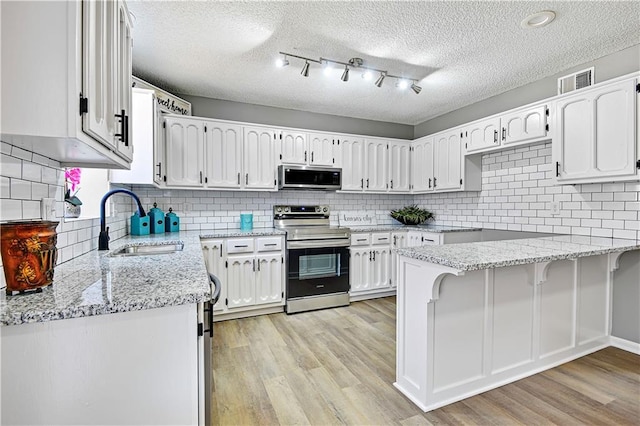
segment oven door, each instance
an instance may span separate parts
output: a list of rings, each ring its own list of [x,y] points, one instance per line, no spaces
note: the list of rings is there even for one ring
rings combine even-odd
[[[324,248],[297,248],[288,250],[287,293],[287,299],[336,293],[345,293],[349,291],[349,247],[326,247]]]

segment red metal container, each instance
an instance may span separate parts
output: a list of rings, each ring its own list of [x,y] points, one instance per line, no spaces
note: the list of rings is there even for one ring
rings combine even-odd
[[[47,221],[25,221],[21,222],[12,222],[0,224],[0,247],[7,286],[6,291],[9,296],[15,292],[34,291],[53,283],[54,270],[57,260],[57,236],[56,227],[59,222]]]

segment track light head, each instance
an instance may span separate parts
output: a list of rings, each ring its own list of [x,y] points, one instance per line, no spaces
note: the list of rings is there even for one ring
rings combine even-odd
[[[384,80],[386,75],[385,73],[381,73],[377,80],[376,79],[375,86],[380,87],[382,86]]]
[[[309,68],[310,66],[308,61],[305,61],[305,63],[302,69],[301,74],[302,75],[305,77],[308,77],[309,73]]]
[[[419,94],[421,92],[422,88],[413,82],[410,87],[416,94]]]
[[[341,79],[343,82],[347,82],[349,79],[349,69],[346,65],[345,68],[345,69],[341,77]]]
[[[276,66],[280,68],[284,67],[289,65],[289,61],[287,59],[285,55],[283,58],[278,58],[276,61]]]

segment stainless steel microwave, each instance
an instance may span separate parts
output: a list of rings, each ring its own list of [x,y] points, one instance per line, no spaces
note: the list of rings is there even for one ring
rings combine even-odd
[[[337,190],[341,189],[341,185],[342,169],[338,168],[330,168],[310,166],[280,165],[278,168],[278,189],[285,189],[330,190]]]

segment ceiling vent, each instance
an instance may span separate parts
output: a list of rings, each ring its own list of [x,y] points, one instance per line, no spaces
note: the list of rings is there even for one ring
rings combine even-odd
[[[576,73],[565,76],[558,79],[558,95],[576,90],[593,85],[594,83],[594,67],[584,70],[580,71]]]

